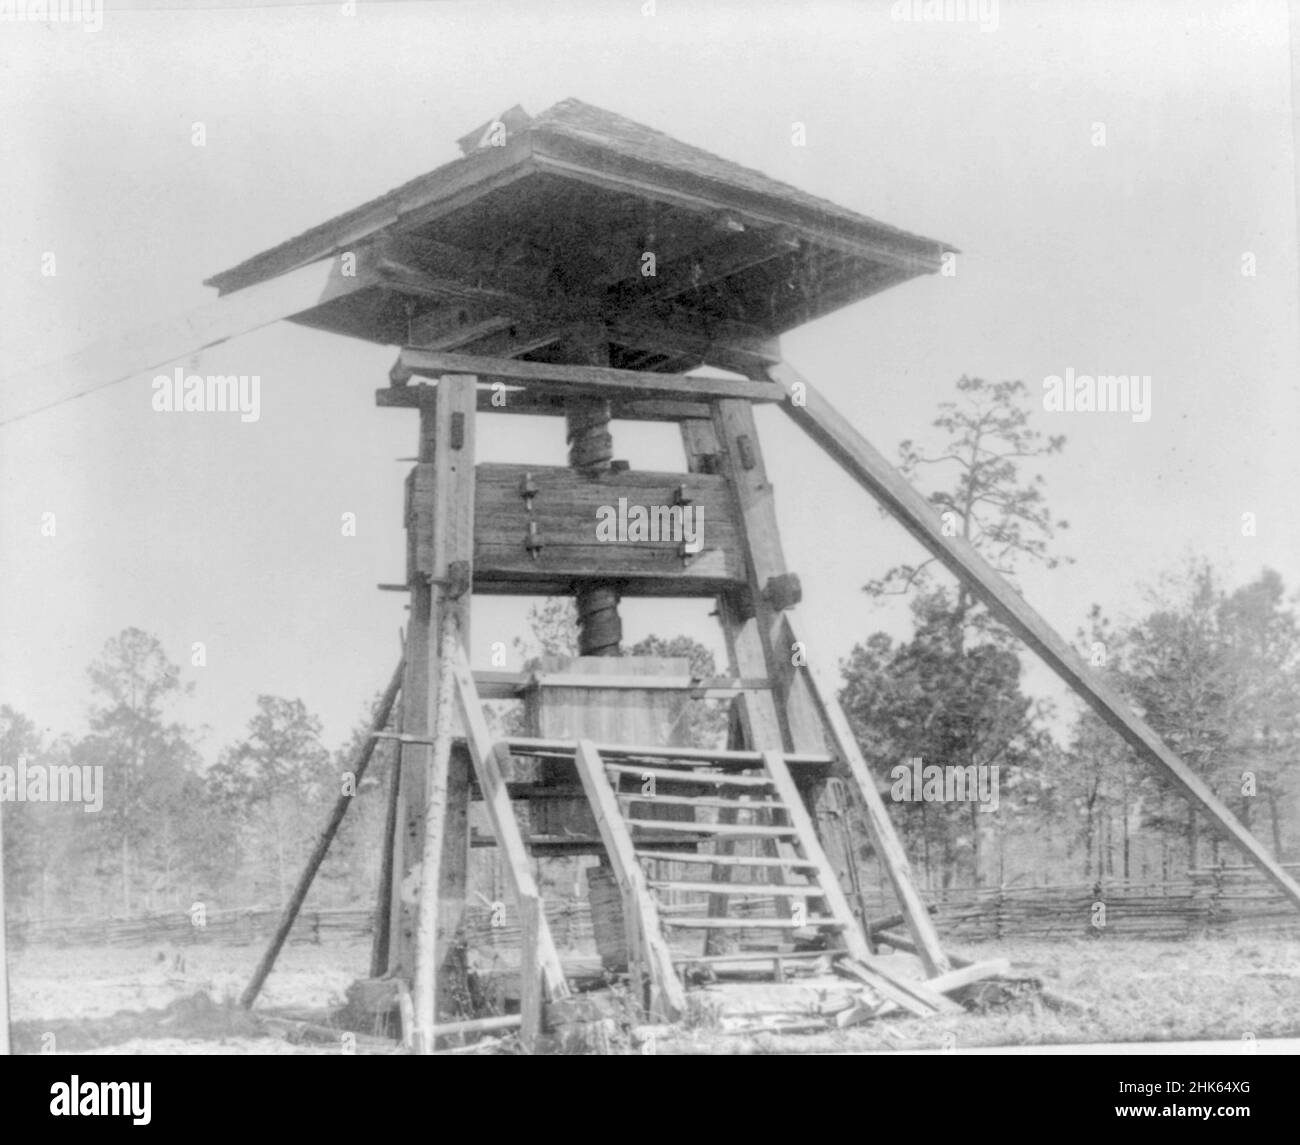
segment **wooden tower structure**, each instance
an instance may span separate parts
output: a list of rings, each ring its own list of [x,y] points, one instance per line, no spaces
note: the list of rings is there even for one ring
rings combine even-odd
[[[279,318],[402,348],[377,404],[418,414],[418,459],[407,481],[409,627],[400,686],[402,749],[376,973],[414,982],[417,1032],[431,1046],[437,980],[465,906],[470,804],[481,800],[503,858],[525,939],[524,1008],[533,1013],[568,990],[540,897],[531,859],[561,851],[600,854],[621,907],[626,964],[650,1014],[669,1019],[684,1009],[680,943],[693,934],[712,954],[718,935],[758,929],[870,963],[870,930],[851,908],[816,813],[830,779],[843,780],[861,801],[875,854],[889,876],[914,949],[932,979],[951,970],[874,780],[834,696],[807,667],[794,611],[802,593],[776,530],[772,467],[755,429],[754,406],[773,404],[800,426],[1300,906],[1300,889],[1204,785],[967,543],[944,535],[934,510],[780,353],[781,333],[940,266],[946,245],[872,220],[602,110],[568,99],[533,119],[516,107],[464,137],[461,158],[210,279],[222,297],[184,324],[166,324],[13,382],[35,405],[149,368]],[[476,594],[574,594],[578,605],[581,656],[523,677],[472,671],[467,653]],[[679,662],[622,657],[618,602],[632,595],[714,599],[730,659],[726,676],[699,681]],[[501,412],[565,419],[568,463],[545,467],[476,462],[476,422]],[[688,473],[636,472],[619,461],[611,421],[665,421],[679,426]],[[726,749],[683,746],[673,730],[683,699],[704,694],[732,700],[733,734]],[[596,532],[603,508],[624,503],[656,514],[669,533],[604,540]],[[490,734],[483,699],[525,697],[530,734],[502,739]],[[662,892],[699,897],[704,913],[668,914],[659,908]],[[671,531],[702,513],[702,547]],[[687,376],[706,365],[736,376]]]

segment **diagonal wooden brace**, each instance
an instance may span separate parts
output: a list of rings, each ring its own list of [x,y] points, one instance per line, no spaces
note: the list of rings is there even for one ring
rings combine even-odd
[[[1155,766],[1299,908],[1300,887],[1185,763],[1175,755],[1113,689],[1091,671],[1067,642],[962,538],[944,536],[934,508],[842,415],[787,362],[768,367],[768,376],[786,389],[787,399],[780,408],[888,510],[906,530],[967,585],[988,609],[1022,639],[1142,757]]]

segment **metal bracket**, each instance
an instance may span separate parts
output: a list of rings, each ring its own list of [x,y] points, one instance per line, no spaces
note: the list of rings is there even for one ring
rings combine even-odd
[[[541,538],[536,520],[529,520],[528,528],[524,543],[524,547],[535,562],[540,559],[540,554],[545,546]]]
[[[531,471],[525,472],[520,481],[519,493],[524,502],[526,510],[531,513],[533,509],[533,502],[539,491],[538,486]]]
[[[677,486],[674,495],[674,506],[683,508],[683,518],[687,507],[693,504],[693,499],[687,493],[685,484]],[[689,566],[692,555],[686,548],[686,542],[684,538],[678,544],[677,554],[684,568]]]

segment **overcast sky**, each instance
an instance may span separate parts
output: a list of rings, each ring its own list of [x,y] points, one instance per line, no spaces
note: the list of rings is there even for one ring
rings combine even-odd
[[[1285,5],[1002,3],[985,23],[892,20],[890,3],[690,3],[605,0],[601,4],[359,3],[351,15],[340,5],[104,13],[103,28],[0,26],[0,167],[5,271],[0,289],[0,374],[207,301],[201,279],[457,156],[455,138],[518,102],[533,114],[574,95],[879,219],[960,247],[956,276],[920,278],[785,336],[784,354],[891,458],[904,437],[930,440],[929,423],[961,374],[1024,380],[1038,403],[1044,377],[1065,373],[1150,375],[1153,415],[1140,424],[1124,413],[1037,413],[1040,428],[1069,437],[1066,453],[1042,466],[1052,510],[1072,523],[1057,545],[1074,566],[1023,576],[1026,597],[1071,638],[1094,600],[1119,620],[1140,614],[1143,586],[1193,552],[1211,557],[1236,585],[1270,565],[1300,588],[1295,500],[1300,481],[1296,186],[1287,14]],[[176,715],[208,728],[207,756],[241,733],[260,691],[303,698],[338,742],[393,669],[405,598],[374,587],[403,579],[402,484],[417,432],[412,412],[373,408],[396,351],[280,323],[187,360],[196,372],[261,376],[261,419],[152,411],[154,372],[0,429],[0,697],[54,733],[84,729],[87,665],[110,636],[131,624],[155,633],[197,688]],[[803,577],[802,623],[824,672],[877,627],[904,632],[860,587],[918,549],[775,410],[759,411],[789,566]],[[481,419],[482,459],[563,464],[562,424]],[[625,636],[704,630],[706,608],[627,603]],[[615,427],[616,455],[648,468],[679,457],[672,429]],[[490,643],[517,635],[523,608],[488,602],[475,610],[473,659],[486,667]],[[190,667],[190,647],[206,644],[207,667]],[[357,536],[341,536],[342,513],[357,514]],[[1257,514],[1257,536],[1240,535],[1244,512]],[[56,514],[57,535],[41,536],[42,513]],[[792,124],[806,125],[806,147],[792,145]]]

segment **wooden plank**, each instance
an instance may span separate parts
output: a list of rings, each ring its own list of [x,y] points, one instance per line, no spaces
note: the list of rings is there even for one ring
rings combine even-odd
[[[825,898],[825,893],[819,886],[762,883],[710,882],[696,882],[661,879],[648,879],[648,886],[678,890],[691,893],[705,893],[716,894],[726,897],[770,897],[778,895],[785,897],[806,898]]]
[[[611,284],[606,293],[604,312],[628,318],[655,318],[656,308],[665,301],[698,291],[706,286],[799,251],[798,241],[780,236],[746,231],[726,235],[713,243],[666,260],[661,255],[654,276],[646,276],[639,273]]]
[[[458,704],[478,782],[497,843],[506,860],[505,867],[516,904],[526,899],[540,903],[540,896],[533,876],[529,859],[509,797],[498,756],[504,749],[500,743],[494,745],[474,686],[472,673],[463,646],[457,646],[454,671]],[[543,911],[538,913],[538,959],[548,1000],[569,994],[563,968]]]
[[[784,363],[769,369],[769,376],[784,387],[790,398],[780,407],[850,475],[887,509],[905,529],[966,584],[983,603],[1024,642],[1146,761],[1154,766],[1246,856],[1295,906],[1300,907],[1300,886],[1213,793],[1200,777],[1164,744],[1156,734],[1101,677],[1090,670],[1074,650],[1004,578],[963,538],[944,536],[936,509],[792,367]]]
[[[417,375],[437,377],[449,374],[474,374],[486,383],[527,384],[529,388],[574,394],[586,393],[612,397],[619,393],[640,398],[653,397],[700,399],[714,397],[736,398],[761,402],[782,400],[782,390],[771,383],[621,370],[602,366],[557,365],[497,357],[467,355],[405,347],[399,354],[395,381]]]
[[[659,831],[670,833],[684,832],[707,836],[729,836],[735,838],[793,838],[798,832],[791,827],[656,820],[646,820],[627,818],[626,822],[629,828]]]
[[[802,752],[825,750],[823,732],[814,707],[805,687],[790,673],[791,649],[781,641],[781,615],[764,594],[768,581],[788,573],[776,516],[774,490],[767,472],[752,407],[747,401],[720,401],[716,404],[715,431],[722,450],[724,471],[733,488],[739,508],[743,541],[748,551],[750,592],[754,614],[752,620],[737,620],[743,627],[752,627],[763,650],[769,675],[777,689],[776,704],[788,747]],[[756,745],[777,750],[781,745],[779,741]]]
[[[748,608],[743,611],[735,595],[720,600],[718,612],[739,671],[750,674],[749,664],[762,663],[774,686],[771,692],[748,698],[739,714],[752,746],[767,749],[791,748],[802,752],[824,750],[823,734],[802,690],[788,686],[789,652],[773,644],[773,635],[779,616],[764,592],[770,580],[787,572],[776,516],[773,488],[767,472],[750,403],[730,400],[714,403],[713,438],[719,452],[718,468],[727,478],[736,498],[748,576]],[[783,843],[768,849],[777,854],[793,854]],[[754,727],[755,715],[761,712],[759,725]]]
[[[674,963],[680,966],[700,964],[709,965],[721,963],[766,963],[828,960],[833,956],[833,952],[821,951],[742,951],[722,955],[708,956],[675,956]]]
[[[620,759],[645,757],[684,764],[690,762],[719,765],[741,764],[756,768],[764,764],[762,752],[754,751],[626,744],[597,742],[593,745],[602,757]],[[556,751],[574,755],[577,741],[571,740],[534,737],[511,736],[505,741],[509,749],[516,754],[529,754],[534,751]],[[823,753],[794,752],[783,755],[787,765],[826,765],[834,762],[834,757]]]
[[[442,166],[299,236],[288,240],[206,280],[224,292],[242,288],[246,281],[282,274],[314,256],[322,247],[339,252],[384,235],[399,223],[406,234],[418,231],[422,226],[496,190],[535,174],[538,169],[532,158],[529,136],[525,134],[509,138],[505,146],[484,148],[451,167]]]
[[[245,1009],[251,1008],[292,929],[302,905],[355,796],[346,794],[339,796],[291,895],[268,947],[240,999],[240,1005]],[[372,731],[382,729],[388,721],[400,691],[405,672],[405,656],[399,662],[382,697],[371,724]],[[360,789],[360,782],[369,766],[378,739],[367,736],[362,742],[352,769],[354,791]],[[3,911],[0,909],[0,987],[4,987],[3,947]],[[7,1004],[7,992],[0,988],[0,1019],[4,1018]],[[0,907],[3,907],[3,888],[0,886]]]
[[[918,236],[904,235],[866,219],[837,220],[797,203],[775,201],[769,194],[718,181],[680,168],[658,168],[647,161],[602,147],[599,141],[533,133],[533,158],[540,169],[641,198],[648,198],[714,217],[725,210],[749,229],[804,234],[817,243],[858,257],[913,270],[917,274],[937,271],[944,245]]]
[[[425,831],[421,859],[412,997],[415,1024],[413,1038],[414,1053],[428,1056],[435,1048],[434,1028],[437,1021],[437,945],[439,922],[439,899],[442,888],[442,864],[454,712],[452,708],[454,682],[451,671],[459,637],[456,612],[444,607],[440,615],[438,690],[430,716],[434,729],[434,743],[428,759],[424,819]]]
[[[451,565],[471,562],[474,522],[475,378],[450,376],[421,413],[421,439],[407,515],[411,602],[410,663],[403,707],[403,745],[399,800],[400,855],[395,855],[389,947],[389,973],[410,978],[416,966],[415,941],[418,917],[409,890],[425,867],[424,842],[430,832],[425,813],[430,794],[429,781],[434,772],[429,735],[438,727],[441,620],[444,610],[454,615],[460,640],[470,640],[469,593],[454,599],[447,594]],[[442,882],[437,933],[439,974],[444,972],[464,907],[468,851],[468,778],[459,773],[455,787],[441,793],[439,836],[446,851],[436,867]],[[450,760],[439,764],[439,784],[447,782]]]
[[[344,277],[342,264],[335,258],[322,259],[260,284],[207,303],[183,315],[156,322],[137,331],[101,340],[71,355],[6,377],[0,384],[0,424],[4,424],[168,364],[204,349],[373,285],[378,281],[365,250],[358,250],[354,275]]]
[[[843,926],[845,948],[852,957],[859,959],[871,957],[870,946],[858,925],[833,869],[828,862],[819,842],[814,825],[779,752],[771,751],[765,753],[766,766],[778,794],[786,804],[785,812],[798,835],[797,849],[802,851],[802,857],[816,864],[816,877],[829,911]]]
[[[729,487],[724,478],[705,475],[611,471],[595,477],[564,467],[487,464],[477,467],[475,565],[478,582],[500,579],[542,579],[614,576],[660,577],[677,581],[705,581],[714,586],[744,583],[746,571]],[[626,524],[637,507],[652,515],[659,534],[652,539],[625,539],[617,535],[619,518]],[[695,552],[684,552],[686,513],[675,506],[680,494],[689,500],[691,537],[698,547]],[[531,525],[544,547],[531,553],[524,544]],[[525,479],[537,490],[529,505],[519,493]],[[414,497],[427,496],[417,484]]]
[[[737,694],[730,711],[728,725],[728,748],[740,747],[747,738],[750,747],[781,743],[781,727],[775,708],[775,698],[769,686],[761,689],[744,689]],[[722,593],[716,599],[716,610],[723,632],[730,669],[736,673],[754,671],[767,677],[768,667],[758,640],[738,640],[733,593]],[[721,466],[721,449],[713,420],[714,408],[710,405],[706,419],[696,419],[682,423],[680,431],[689,472],[715,471]],[[731,880],[735,865],[720,862],[712,867],[711,878],[719,883]],[[726,913],[727,901],[722,895],[714,895],[706,906],[710,916],[718,916]],[[723,856],[735,854],[735,841],[722,837],[715,845],[715,852]],[[706,937],[706,954],[717,954],[722,947],[712,934]],[[735,823],[739,816],[733,811],[724,811],[718,817],[722,823]],[[778,879],[785,877],[778,869],[773,876]],[[746,569],[748,573],[748,555],[746,551]]]
[[[926,985],[929,989],[945,994],[988,978],[1007,976],[1010,972],[1010,961],[1005,959],[994,959],[954,969],[942,975],[927,980]]]
[[[535,898],[521,898],[519,902],[520,926],[520,1040],[525,1053],[531,1054],[536,1051],[538,1039],[541,1033],[543,1004],[543,985],[540,967],[539,930],[540,901]]]
[[[435,396],[433,412],[434,452],[432,464],[419,468],[431,472],[433,487],[426,538],[432,591],[428,630],[428,681],[426,726],[433,734],[432,750],[425,755],[424,807],[412,997],[416,1023],[414,1043],[418,1054],[432,1054],[436,1042],[432,1030],[437,1021],[437,977],[449,975],[446,966],[465,906],[468,864],[468,777],[460,773],[452,786],[452,741],[455,717],[453,666],[457,646],[470,640],[469,593],[454,595],[450,583],[451,567],[471,562],[474,532],[475,380],[472,376],[448,377]]]
[[[800,670],[806,679],[809,693],[819,709],[835,750],[856,786],[863,801],[869,837],[879,862],[884,866],[928,976],[946,972],[950,967],[927,907],[917,890],[910,863],[869,768],[833,691],[822,691],[809,661]],[[797,642],[797,633],[787,615],[783,619],[784,631],[780,638],[792,646]]]
[[[678,929],[763,930],[797,930],[823,928],[828,929],[844,929],[845,923],[830,916],[807,917],[802,923],[786,918],[685,918],[664,918],[663,926]]]
[[[622,775],[643,776],[675,783],[728,787],[769,788],[771,784],[763,777],[707,773],[695,771],[681,771],[636,764],[614,764],[607,763],[606,767],[609,772]]]
[[[805,860],[790,860],[784,857],[760,856],[749,856],[715,853],[661,852],[637,848],[638,857],[691,864],[745,867],[785,867],[796,870],[816,870],[816,864]]]
[[[874,983],[887,982],[896,990],[904,992],[939,1013],[960,1014],[964,1012],[963,1007],[932,988],[929,981],[922,982],[909,979],[898,974],[894,968],[877,956],[865,961],[860,959],[842,959],[836,962],[836,968],[849,972],[860,979],[864,973],[872,976]]]
[[[512,387],[502,390],[483,388],[475,395],[478,413],[522,414],[561,417],[565,412],[565,394]],[[617,420],[660,422],[676,422],[708,416],[709,407],[706,403],[682,400],[623,398],[617,397],[611,401],[612,416]],[[375,389],[375,404],[381,408],[420,408],[423,393],[436,388],[436,383],[426,382]]]
[[[836,969],[867,984],[888,1000],[916,1016],[929,1017],[937,1013],[939,1005],[918,997],[900,983],[873,968],[854,960],[845,958],[836,961]]]
[[[690,692],[709,691],[732,693],[767,686],[767,681],[762,679],[741,680],[727,677],[654,676],[616,676],[553,675],[533,673],[520,675],[521,686],[547,686],[649,690],[676,690]]]
[[[637,958],[649,980],[651,1013],[670,1021],[677,1020],[686,1010],[685,991],[673,968],[671,953],[663,937],[657,909],[647,887],[630,837],[608,781],[599,752],[591,741],[583,740],[578,743],[576,757],[579,775],[594,813],[611,864],[621,887],[628,933],[629,952]]]
[[[633,803],[683,805],[693,807],[715,807],[736,810],[765,812],[784,809],[785,804],[771,800],[744,800],[692,795],[672,795],[656,794],[648,796],[638,791],[617,791],[617,797],[622,801]]]

